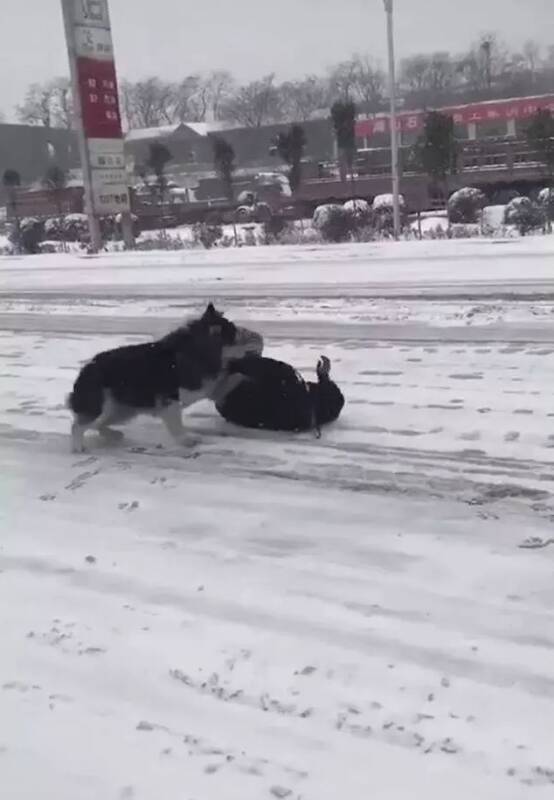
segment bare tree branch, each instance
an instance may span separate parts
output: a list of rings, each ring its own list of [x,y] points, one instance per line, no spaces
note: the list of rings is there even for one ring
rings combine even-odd
[[[274,75],[270,74],[259,80],[238,88],[238,89],[225,105],[225,116],[231,120],[246,127],[257,127],[270,122],[277,121],[280,117],[280,97],[278,89],[274,86]]]
[[[282,119],[292,122],[304,122],[310,119],[314,113],[328,106],[330,99],[329,85],[325,80],[315,76],[308,76],[302,80],[286,82],[280,85],[278,89],[281,99]]]

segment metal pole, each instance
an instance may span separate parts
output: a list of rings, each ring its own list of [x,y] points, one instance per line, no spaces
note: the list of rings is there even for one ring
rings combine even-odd
[[[123,241],[126,249],[133,249],[135,246],[135,239],[133,226],[132,213],[131,211],[122,213],[122,219],[121,221]]]
[[[88,150],[83,123],[80,95],[80,90],[76,66],[76,51],[73,9],[75,4],[75,0],[62,0],[62,7],[71,78],[74,118],[79,147],[83,178],[85,212],[88,218],[90,241],[90,248],[93,253],[97,253],[102,248],[102,240],[99,223],[95,215],[92,187],[92,174]]]
[[[393,216],[394,236],[397,241],[400,233],[399,165],[398,150],[398,141],[396,107],[396,90],[394,40],[393,0],[384,0],[385,9],[387,17],[387,28],[389,72],[390,116],[390,125],[392,172]]]

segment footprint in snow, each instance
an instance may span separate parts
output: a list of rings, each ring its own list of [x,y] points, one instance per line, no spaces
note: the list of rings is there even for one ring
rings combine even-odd
[[[118,509],[122,511],[132,512],[138,509],[139,507],[139,502],[137,501],[133,501],[130,503],[121,503],[118,505]]]
[[[533,537],[529,537],[521,542],[518,546],[521,549],[543,549],[551,545],[554,545],[554,538],[544,539],[540,537],[534,536]]]

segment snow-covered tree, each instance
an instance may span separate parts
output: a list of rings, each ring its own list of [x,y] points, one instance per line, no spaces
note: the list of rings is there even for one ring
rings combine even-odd
[[[457,158],[458,148],[454,132],[454,125],[452,116],[433,111],[427,114],[425,118],[424,132],[419,138],[413,149],[413,159],[419,167],[430,179],[434,186],[440,187],[445,197],[448,197],[448,179],[450,175],[455,174],[457,167]]]
[[[357,114],[356,104],[350,99],[336,101],[331,108],[331,116],[341,163],[341,177],[344,182],[346,179],[346,170],[348,169],[352,176],[356,150],[356,143],[355,126]]]
[[[302,178],[302,160],[307,142],[304,127],[294,124],[288,131],[278,134],[275,143],[275,151],[288,166],[288,177],[290,188],[292,193],[296,192],[300,186]]]

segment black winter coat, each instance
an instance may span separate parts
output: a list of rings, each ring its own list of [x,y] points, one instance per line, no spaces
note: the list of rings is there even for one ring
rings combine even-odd
[[[231,363],[228,372],[229,376],[241,375],[244,379],[237,386],[216,403],[217,411],[228,421],[244,427],[280,431],[298,431],[317,430],[321,426],[337,419],[341,412],[345,402],[342,392],[326,373],[318,371],[318,382],[306,382],[292,366],[287,363],[264,357],[248,356]]]

